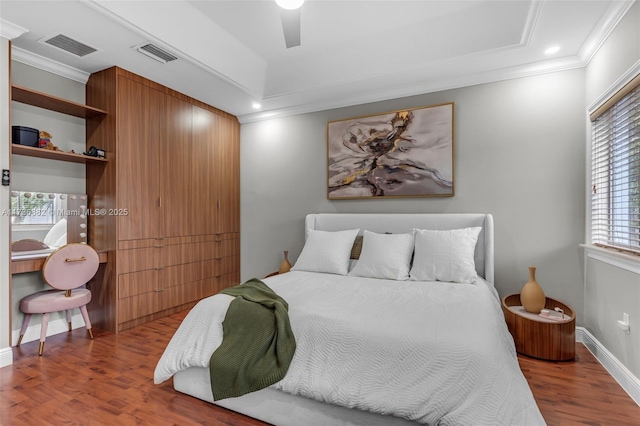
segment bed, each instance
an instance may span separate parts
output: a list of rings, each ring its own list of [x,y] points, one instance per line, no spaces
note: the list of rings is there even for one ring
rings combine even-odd
[[[545,423],[518,364],[513,340],[508,332],[494,285],[493,217],[488,214],[310,214],[305,219],[305,245],[291,272],[262,279],[265,283],[288,302],[291,325],[298,346],[285,377],[271,386],[239,397],[213,401],[208,363],[210,356],[222,341],[222,322],[233,297],[219,294],[200,301],[185,318],[158,362],[154,377],[156,384],[173,377],[174,389],[183,393],[276,425],[405,425],[428,424],[453,425],[537,425]],[[360,242],[359,253],[353,253]]]

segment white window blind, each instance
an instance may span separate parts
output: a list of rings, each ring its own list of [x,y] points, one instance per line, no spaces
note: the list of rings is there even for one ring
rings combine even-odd
[[[592,200],[591,231],[592,243],[640,255],[640,87],[636,78],[632,82],[631,88],[625,87],[612,101],[605,103],[606,109],[597,111],[597,115],[592,116]]]

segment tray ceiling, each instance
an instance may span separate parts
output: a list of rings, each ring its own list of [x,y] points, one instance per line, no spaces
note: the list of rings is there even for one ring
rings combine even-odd
[[[81,80],[93,72],[115,65],[139,74],[236,115],[243,121],[248,121],[382,100],[584,66],[633,1],[482,1],[337,1],[307,0],[300,10],[301,46],[286,49],[279,8],[273,0],[241,1],[112,1],[96,0],[74,1],[23,1],[1,0],[0,5],[0,34],[13,40],[14,59]],[[38,41],[59,33],[98,50],[81,58]],[[149,42],[179,59],[165,63],[141,54],[136,48]],[[560,48],[555,54],[544,54],[552,45]]]

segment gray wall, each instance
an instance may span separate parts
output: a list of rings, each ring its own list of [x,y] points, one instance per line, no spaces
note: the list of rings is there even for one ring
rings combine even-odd
[[[85,166],[81,164],[20,156],[13,156],[12,160],[13,172],[12,190],[52,192],[85,193]],[[79,118],[34,107],[22,103],[12,102],[12,125],[26,126],[48,131],[52,136],[52,142],[65,152],[73,150],[80,153],[85,150],[85,120]],[[12,61],[12,78],[14,84],[23,86],[49,94],[80,103],[84,103],[85,97],[85,85],[21,63]]]
[[[13,155],[11,190],[71,193],[85,193],[85,166],[81,164]],[[85,120],[19,103],[12,102],[12,124],[30,127],[48,131],[52,136],[52,142],[64,151],[74,151],[81,154],[85,149]],[[49,94],[80,103],[85,102],[85,85],[21,63],[12,61],[12,79],[14,84],[23,86]],[[19,302],[21,298],[40,290],[49,288],[42,279],[40,272],[12,275],[12,328],[14,332],[19,331],[24,316],[19,309]],[[42,319],[38,316],[33,316],[30,325],[39,326]],[[55,313],[50,316],[50,321],[63,318],[65,313]],[[24,238],[24,234],[17,237],[12,235],[12,240]]]
[[[496,286],[501,296],[519,292],[528,277],[528,265],[537,266],[537,278],[548,296],[564,301],[575,309],[580,323],[583,309],[583,263],[579,244],[583,242],[584,226],[585,127],[584,122],[584,69],[579,69],[356,106],[246,124],[241,125],[241,274],[243,280],[263,276],[278,269],[283,250],[289,250],[292,263],[296,260],[303,246],[303,220],[307,213],[332,212],[412,213],[417,212],[487,212],[494,215],[496,246]],[[326,197],[327,162],[326,143],[326,121],[455,101],[455,196],[451,198],[419,198],[346,201],[328,201]]]
[[[585,308],[583,325],[601,343],[637,377],[640,377],[640,275],[592,258],[587,258],[585,280]],[[586,108],[598,100],[619,78],[640,61],[640,4],[636,3],[628,12],[586,68]],[[631,331],[628,335],[617,327],[617,321],[622,319],[623,312],[630,315]],[[586,182],[591,180],[589,175]]]

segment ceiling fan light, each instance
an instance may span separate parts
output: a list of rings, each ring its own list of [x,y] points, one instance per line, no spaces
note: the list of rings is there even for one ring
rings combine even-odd
[[[278,5],[279,6],[284,9],[290,10],[294,10],[299,8],[303,5],[304,1],[305,0],[275,0]]]

